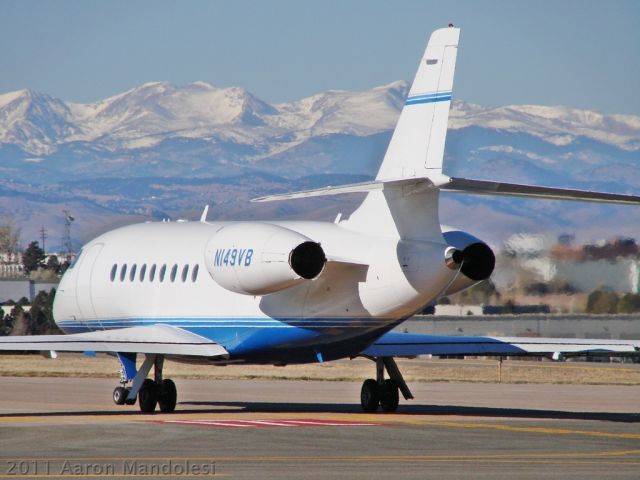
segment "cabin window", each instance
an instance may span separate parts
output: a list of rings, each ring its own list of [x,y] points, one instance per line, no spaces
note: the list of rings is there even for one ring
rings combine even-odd
[[[117,269],[117,264],[114,264],[112,267],[110,274],[110,279],[113,283],[116,277]]]
[[[197,264],[193,266],[191,278],[192,282],[195,282],[197,279],[199,267],[199,265]]]
[[[153,264],[150,269],[149,276],[149,281],[152,282],[153,282],[155,278],[156,268],[156,264]]]
[[[135,264],[133,264],[131,268],[129,277],[130,281],[134,281],[135,279],[137,269],[137,265]]]
[[[122,269],[121,267],[120,277],[120,281],[124,281],[126,277],[127,268],[127,264],[123,264]]]
[[[163,264],[161,268],[160,267],[159,278],[160,282],[163,282],[165,277],[166,269],[166,264]]]
[[[178,267],[177,264],[174,264],[171,270],[170,278],[171,282],[174,282],[176,278],[177,272]]]
[[[139,276],[139,279],[142,283],[144,281],[147,268],[147,264],[143,264],[141,268]]]
[[[186,282],[188,276],[189,266],[188,264],[183,267],[181,278],[183,283]]]

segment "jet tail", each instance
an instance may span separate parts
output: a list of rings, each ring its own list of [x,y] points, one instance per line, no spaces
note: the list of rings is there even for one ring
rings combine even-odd
[[[438,176],[442,170],[445,141],[452,95],[453,80],[460,32],[459,28],[450,27],[436,30],[432,33],[425,51],[420,61],[419,66],[387,151],[376,178],[382,181],[419,177]]]
[[[414,240],[443,242],[438,211],[438,188],[434,188],[443,182],[442,168],[460,29],[449,27],[434,31],[430,38],[401,113],[385,156],[375,179],[383,185],[381,190],[370,191],[364,201],[345,223],[345,227],[374,235],[392,236],[408,240]]]
[[[640,196],[626,195],[486,181],[449,177],[442,173],[444,151],[460,28],[449,27],[437,30],[432,33],[384,158],[374,181],[263,197],[253,201],[271,201],[359,192],[366,192],[367,196],[355,212],[341,226],[373,235],[398,237],[405,240],[436,241],[443,242],[438,212],[439,190],[471,194],[511,196],[640,205]]]
[[[288,194],[262,197],[253,201],[269,201],[363,191],[368,191],[367,197],[354,213],[341,224],[347,228],[374,235],[388,236],[411,240],[443,241],[438,214],[438,186],[450,180],[442,174],[442,166],[460,29],[451,26],[433,32],[423,55],[388,148],[374,182]]]

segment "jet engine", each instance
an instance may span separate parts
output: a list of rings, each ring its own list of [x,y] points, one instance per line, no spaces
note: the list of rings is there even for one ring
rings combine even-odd
[[[320,244],[297,232],[280,226],[266,223],[247,222],[230,224],[221,228],[208,242],[206,250],[206,266],[213,279],[222,287],[233,292],[249,295],[263,295],[279,291],[317,277],[322,271],[326,262],[326,256]]]
[[[453,294],[465,289],[481,281],[489,278],[493,271],[495,266],[495,255],[489,246],[477,238],[465,232],[454,230],[447,230],[443,228],[443,235],[447,243],[452,246],[445,253],[445,261],[448,266],[453,269],[460,269],[460,273],[454,281],[445,291],[443,295]]]

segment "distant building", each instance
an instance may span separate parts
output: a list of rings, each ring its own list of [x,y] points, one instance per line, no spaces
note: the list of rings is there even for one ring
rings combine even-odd
[[[438,316],[455,316],[478,315],[483,315],[483,306],[479,305],[436,305],[434,314]]]
[[[0,279],[13,279],[20,278],[24,277],[24,269],[22,264],[10,264],[0,263]]]
[[[557,243],[552,245],[543,236],[519,234],[511,236],[505,243],[501,254],[503,262],[492,278],[499,290],[507,290],[515,286],[524,287],[529,284],[537,282],[548,284],[554,283],[556,288],[561,287],[576,292],[588,293],[597,289],[602,289],[622,293],[640,293],[640,248],[633,238],[620,238],[583,245],[573,244],[573,238],[566,235],[558,237]]]
[[[22,254],[19,252],[4,252],[0,254],[0,279],[11,278],[20,278],[24,277],[24,271],[22,263]]]
[[[615,261],[603,260],[578,262],[560,261],[555,262],[557,277],[565,280],[578,291],[589,292],[600,289],[623,293],[639,293],[640,273],[640,261],[632,258],[620,258]]]
[[[544,235],[538,235],[518,233],[511,236],[504,243],[503,248],[503,252],[506,256],[517,257],[523,259],[538,258],[545,255],[549,248],[549,241]]]
[[[15,307],[15,305],[5,305],[0,307],[2,310],[3,317],[4,316],[10,315],[13,310]],[[26,305],[22,307],[22,308],[24,312],[28,312],[32,309],[30,305]]]
[[[550,306],[545,304],[540,304],[538,305],[512,305],[508,308],[504,305],[487,305],[482,308],[482,314],[487,315],[501,315],[505,314],[516,315],[521,315],[525,314],[529,315],[536,314],[550,314],[551,312]]]

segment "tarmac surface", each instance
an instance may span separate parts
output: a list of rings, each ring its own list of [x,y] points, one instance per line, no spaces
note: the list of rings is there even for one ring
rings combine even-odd
[[[640,386],[543,385],[418,383],[411,385],[416,400],[403,402],[396,414],[362,414],[358,405],[360,383],[262,380],[177,380],[179,403],[175,413],[143,415],[136,406],[115,406],[110,394],[117,381],[74,378],[24,378],[4,377],[0,379],[0,478],[303,478],[388,478],[445,479],[474,478],[498,479],[569,478],[640,478]]]

